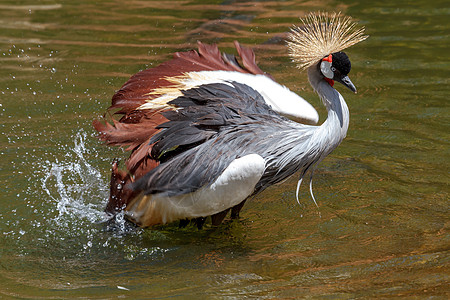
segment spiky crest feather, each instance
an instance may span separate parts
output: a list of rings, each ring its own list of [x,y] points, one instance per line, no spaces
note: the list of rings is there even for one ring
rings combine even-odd
[[[349,16],[341,16],[341,13],[335,13],[317,12],[308,14],[305,18],[300,18],[303,26],[293,26],[289,35],[288,46],[290,55],[300,69],[305,69],[316,63],[324,57],[332,53],[338,52],[366,39],[369,35],[364,35],[364,27],[357,29],[356,24]]]

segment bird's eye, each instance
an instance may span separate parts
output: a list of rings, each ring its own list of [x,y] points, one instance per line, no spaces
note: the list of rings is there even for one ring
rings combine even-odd
[[[334,72],[336,71],[336,68],[335,67],[331,67],[331,71]]]

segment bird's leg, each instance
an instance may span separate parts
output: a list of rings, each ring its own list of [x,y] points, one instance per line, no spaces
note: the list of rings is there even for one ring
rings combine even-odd
[[[196,225],[199,230],[202,229],[204,224],[206,220],[206,217],[199,217],[192,220],[192,222]]]
[[[224,219],[226,216],[229,210],[230,209],[227,209],[223,211],[215,214],[211,216],[212,225],[216,226],[221,224]]]
[[[188,219],[181,219],[179,222],[179,228],[183,228],[187,226],[189,224],[190,220]]]
[[[244,201],[243,201],[237,205],[233,207],[232,206],[231,215],[231,219],[235,219],[239,218],[239,213],[242,208],[244,205],[246,201],[245,199]]]

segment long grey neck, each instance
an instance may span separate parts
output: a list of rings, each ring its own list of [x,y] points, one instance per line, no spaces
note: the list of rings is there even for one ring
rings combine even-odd
[[[317,143],[322,144],[324,152],[323,157],[327,155],[337,147],[345,137],[348,129],[349,121],[349,111],[345,101],[338,91],[333,88],[328,82],[324,80],[322,75],[320,74],[317,66],[313,66],[308,69],[308,78],[312,86],[322,100],[328,111],[328,119],[319,127],[314,135]]]
[[[265,149],[264,157],[267,163],[265,175],[261,179],[256,188],[257,192],[261,191],[270,185],[281,181],[301,169],[301,179],[306,172],[312,168],[339,145],[346,135],[349,122],[349,113],[347,105],[341,95],[325,81],[315,66],[313,70],[308,68],[308,76],[311,84],[322,100],[328,111],[328,119],[320,126],[313,126],[300,124],[293,122],[289,129],[282,131],[275,130],[275,134],[279,134],[279,139],[277,143],[273,143],[270,139],[261,139],[261,144],[255,143],[254,145],[255,149]]]

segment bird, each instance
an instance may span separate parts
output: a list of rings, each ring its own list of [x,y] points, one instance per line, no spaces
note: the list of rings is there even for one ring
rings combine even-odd
[[[306,172],[311,173],[310,186],[312,198],[312,175],[317,165],[339,145],[346,136],[349,124],[349,109],[344,99],[334,86],[335,81],[356,93],[356,88],[348,76],[351,69],[351,61],[343,50],[366,39],[364,27],[358,27],[353,19],[340,13],[313,12],[300,19],[301,25],[291,27],[286,44],[290,57],[301,71],[306,70],[309,82],[327,109],[327,118],[319,127],[317,111],[306,101],[257,67],[254,51],[234,41],[238,56],[220,52],[217,46],[198,42],[198,51],[176,52],[173,58],[156,67],[137,72],[113,95],[111,105],[101,120],[94,120],[93,124],[100,140],[109,145],[123,147],[131,153],[125,164],[126,170],[119,168],[119,162],[116,158],[112,164],[109,200],[104,211],[111,215],[123,212],[126,219],[141,227],[178,222],[181,228],[193,222],[201,229],[209,216],[213,226],[220,225],[230,212],[231,219],[237,219],[246,200],[295,174],[300,174],[296,196]]]

